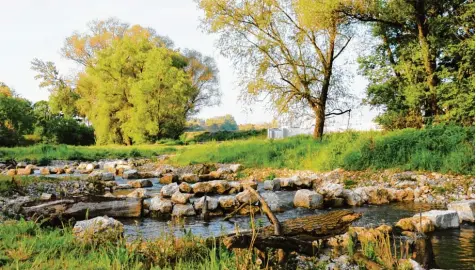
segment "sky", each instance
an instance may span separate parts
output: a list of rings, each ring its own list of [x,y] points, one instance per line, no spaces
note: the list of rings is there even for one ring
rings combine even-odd
[[[204,15],[193,0],[156,1],[136,0],[85,0],[79,1],[61,0],[0,0],[0,79],[23,97],[32,101],[47,100],[48,90],[39,88],[38,83],[34,78],[35,72],[30,69],[30,62],[35,58],[54,62],[61,73],[67,76],[79,68],[71,61],[61,57],[60,50],[66,37],[70,36],[74,31],[85,32],[88,21],[115,17],[127,23],[154,28],[158,34],[167,36],[173,40],[176,47],[194,49],[215,58],[219,70],[220,86],[222,93],[222,101],[220,105],[202,110],[196,117],[207,118],[231,113],[239,124],[270,122],[275,114],[263,103],[246,105],[238,101],[240,90],[237,86],[237,76],[230,60],[221,56],[215,45],[217,36],[205,33],[200,27],[200,19]],[[348,123],[353,129],[371,129],[376,127],[371,120],[376,116],[376,111],[370,111],[368,107],[360,106],[352,112],[350,120],[347,116],[335,118],[331,126],[337,129],[346,128]],[[367,82],[360,76],[356,75],[356,64],[349,64],[349,73],[355,76],[348,82],[349,90],[358,100],[362,99]],[[352,50],[352,43],[349,49]]]

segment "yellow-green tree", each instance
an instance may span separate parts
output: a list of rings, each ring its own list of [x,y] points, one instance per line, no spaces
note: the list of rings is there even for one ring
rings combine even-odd
[[[77,86],[78,92],[81,97],[78,101],[78,106],[95,127],[96,139],[97,144],[119,143],[124,144],[142,143],[164,137],[177,137],[183,129],[185,122],[185,105],[193,89],[190,78],[184,70],[187,63],[181,55],[165,47],[158,47],[150,39],[149,33],[143,32],[141,38],[138,34],[132,37],[126,36],[113,42],[111,46],[97,52],[94,66],[88,66],[79,78]]]
[[[224,55],[233,58],[236,67],[242,67],[241,73],[244,94],[253,97],[265,96],[273,102],[280,113],[293,111],[303,114],[309,111],[315,119],[314,138],[322,137],[326,115],[344,113],[338,102],[344,93],[337,75],[335,77],[335,61],[342,53],[351,39],[351,32],[348,26],[346,17],[336,11],[337,2],[332,0],[301,0],[297,1],[285,0],[200,0],[199,5],[205,12],[204,24],[209,32],[219,34],[219,46]]]

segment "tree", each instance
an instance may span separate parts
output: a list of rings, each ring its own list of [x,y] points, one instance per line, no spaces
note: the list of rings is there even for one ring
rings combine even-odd
[[[41,81],[39,86],[43,88],[47,88],[50,93],[49,100],[49,104],[53,113],[63,113],[67,117],[74,117],[77,113],[76,106],[76,102],[79,97],[78,95],[70,84],[71,84],[66,78],[60,75],[54,63],[49,61],[45,62],[36,58],[31,63],[32,67],[31,68],[38,73],[34,78]]]
[[[111,18],[104,20],[94,20],[89,22],[87,28],[89,29],[83,33],[76,32],[66,39],[61,50],[62,56],[66,58],[74,61],[84,67],[94,65],[96,53],[101,50],[110,47],[113,41],[122,39],[125,36],[133,37],[136,36],[140,37],[142,33],[147,33],[150,40],[160,47],[173,47],[173,42],[167,37],[158,35],[154,29],[150,28],[145,28],[139,25],[131,25],[121,21],[116,18]]]
[[[338,106],[339,98],[344,93],[337,76],[333,76],[335,61],[342,53],[351,39],[349,28],[345,17],[336,12],[334,1],[314,0],[291,1],[281,0],[243,0],[239,1],[223,0],[200,0],[199,5],[205,12],[204,24],[210,33],[219,33],[219,47],[224,55],[232,58],[235,62],[235,66],[242,66],[243,86],[243,94],[254,96],[266,96],[275,104],[278,112],[297,111],[301,112],[311,110],[315,119],[314,138],[322,137],[326,115],[344,113]]]
[[[226,114],[228,115],[210,118],[205,121],[205,125],[207,130],[211,132],[224,131],[236,131],[238,130],[238,126],[233,116],[229,114]]]
[[[31,108],[31,103],[26,99],[13,95],[14,91],[4,84],[2,82],[1,86],[3,91],[0,94],[0,145],[13,146],[19,144],[22,139],[22,136],[31,132],[34,120]]]
[[[94,66],[88,66],[80,76],[77,84],[78,92],[81,97],[78,101],[79,110],[84,113],[92,123],[94,127],[98,144],[119,143],[129,145],[135,143],[141,143],[165,137],[177,137],[183,130],[185,123],[185,105],[194,90],[191,85],[191,81],[184,69],[187,63],[181,55],[165,47],[158,47],[150,38],[150,33],[142,31],[141,36],[125,36],[121,39],[115,40],[111,46],[97,52]]]
[[[385,112],[376,121],[388,128],[400,128],[410,126],[420,127],[426,122],[454,122],[466,125],[474,125],[474,2],[463,0],[389,0],[387,1],[354,1],[352,5],[342,5],[339,10],[353,18],[371,24],[374,36],[381,40],[371,56],[360,59],[362,72],[371,82],[367,90],[367,102],[372,106],[385,108]]]
[[[211,57],[202,55],[199,51],[185,49],[183,53],[187,60],[187,65],[185,69],[192,82],[193,92],[190,96],[185,109],[186,117],[189,117],[197,113],[202,107],[218,105],[220,102],[221,94],[219,89],[218,74],[218,69],[215,60]]]

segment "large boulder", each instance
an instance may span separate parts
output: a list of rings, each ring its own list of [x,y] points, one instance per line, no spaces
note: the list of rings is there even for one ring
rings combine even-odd
[[[213,193],[213,189],[214,189],[211,183],[209,182],[200,182],[192,185],[193,193],[198,194],[208,194]]]
[[[151,187],[153,186],[153,184],[150,180],[146,179],[142,179],[138,180],[129,181],[126,183],[130,185],[134,188],[138,188]]]
[[[404,231],[415,231],[419,232],[426,233],[434,231],[434,225],[431,219],[422,216],[420,220],[420,217],[413,217],[400,219],[395,226],[398,227]]]
[[[194,194],[182,193],[179,191],[178,191],[174,193],[171,198],[172,202],[176,204],[187,204],[192,196]]]
[[[218,208],[219,204],[219,203],[218,199],[211,197],[207,196],[207,210],[210,211],[214,211]],[[205,196],[202,196],[200,199],[194,202],[194,206],[196,211],[202,211],[204,204]]]
[[[115,177],[113,173],[109,172],[103,172],[101,176],[101,180],[104,181],[114,181],[115,179]]]
[[[100,216],[92,219],[75,222],[77,223],[74,226],[72,231],[75,237],[79,240],[85,242],[90,242],[103,241],[107,242],[116,240],[120,238],[123,234],[124,229],[122,223],[114,219],[107,216]]]
[[[151,199],[149,207],[149,211],[155,211],[159,212],[163,214],[170,214],[172,211],[173,205],[171,201],[171,200],[161,198],[157,196]]]
[[[460,220],[460,222],[465,221],[471,222],[475,223],[475,200],[465,200],[463,201],[459,201],[450,203],[448,206],[448,210],[453,210],[457,212]]]
[[[227,210],[230,209],[236,208],[239,204],[239,203],[235,196],[222,196],[218,198],[218,200],[220,207]]]
[[[196,212],[192,204],[177,204],[173,206],[172,216],[178,217],[187,216],[192,216],[196,215]]]
[[[135,179],[139,178],[139,174],[138,174],[137,170],[134,170],[130,169],[132,170],[127,170],[122,173],[122,177],[125,179]]]
[[[274,180],[268,180],[264,181],[264,187],[263,187],[265,190],[276,191],[280,189],[280,181],[277,181],[276,179]]]
[[[173,194],[179,190],[179,187],[177,183],[171,183],[173,184],[169,184],[162,187],[160,193],[164,198],[170,198]]]
[[[246,191],[241,192],[236,195],[236,198],[240,203],[253,204],[257,202],[260,199],[257,197],[249,191],[248,190],[244,190]]]
[[[421,215],[422,217],[426,217],[432,221],[436,228],[441,229],[455,228],[459,228],[459,217],[457,212],[453,210],[432,210],[427,212],[423,212]],[[419,218],[420,214],[417,214],[413,217]]]
[[[322,208],[323,204],[323,196],[314,191],[305,189],[301,189],[296,192],[294,199],[294,206],[296,207],[300,207],[314,209]]]
[[[263,192],[260,194],[264,200],[265,200],[272,212],[279,212],[284,211],[285,206],[279,198],[277,194],[273,192],[269,191],[265,192]]]

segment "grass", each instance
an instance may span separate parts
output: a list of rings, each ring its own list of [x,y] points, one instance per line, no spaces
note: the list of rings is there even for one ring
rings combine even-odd
[[[219,142],[214,141],[200,144],[182,146],[156,145],[141,145],[129,147],[123,146],[92,146],[88,147],[59,145],[38,145],[30,147],[0,148],[0,160],[14,159],[19,160],[35,161],[41,164],[47,164],[49,160],[56,159],[81,160],[95,160],[107,158],[152,157],[167,153],[173,153],[177,155],[170,161],[177,165],[184,165],[200,163],[240,163],[249,168],[274,168],[307,169],[318,171],[327,171],[339,168],[348,170],[385,169],[417,170],[459,174],[474,175],[475,150],[474,141],[474,127],[444,126],[436,126],[420,130],[412,129],[406,129],[389,132],[369,131],[358,132],[354,131],[326,134],[322,141],[317,141],[308,136],[298,136],[281,140],[268,140],[261,137],[254,137],[250,139]]]
[[[240,262],[234,254],[220,247],[207,247],[203,239],[188,233],[183,237],[179,238],[170,233],[165,234],[162,238],[148,242],[138,241],[131,243],[126,243],[123,239],[116,242],[103,242],[95,245],[77,241],[73,236],[70,227],[66,226],[64,229],[43,228],[36,222],[19,220],[21,221],[10,221],[0,224],[0,268],[5,269],[205,269],[239,269]]]
[[[8,148],[0,148],[0,160],[6,161],[12,159],[26,161],[43,165],[47,165],[50,160],[72,160],[95,161],[100,159],[115,158],[146,157],[154,157],[163,154],[176,152],[176,147],[164,145],[141,145],[129,147],[116,145],[104,146],[81,146],[59,145],[33,145],[35,146]]]
[[[437,126],[421,130],[407,129],[390,132],[379,132],[375,131],[359,132],[352,131],[340,133],[327,134],[322,141],[316,141],[307,136],[298,136],[281,140],[267,140],[253,139],[242,141],[212,143],[179,149],[173,161],[181,165],[212,162],[231,163],[240,163],[247,167],[260,168],[264,167],[273,168],[307,169],[318,171],[327,171],[339,168],[350,170],[381,169],[397,168],[404,170],[417,170],[474,175],[474,127]]]

